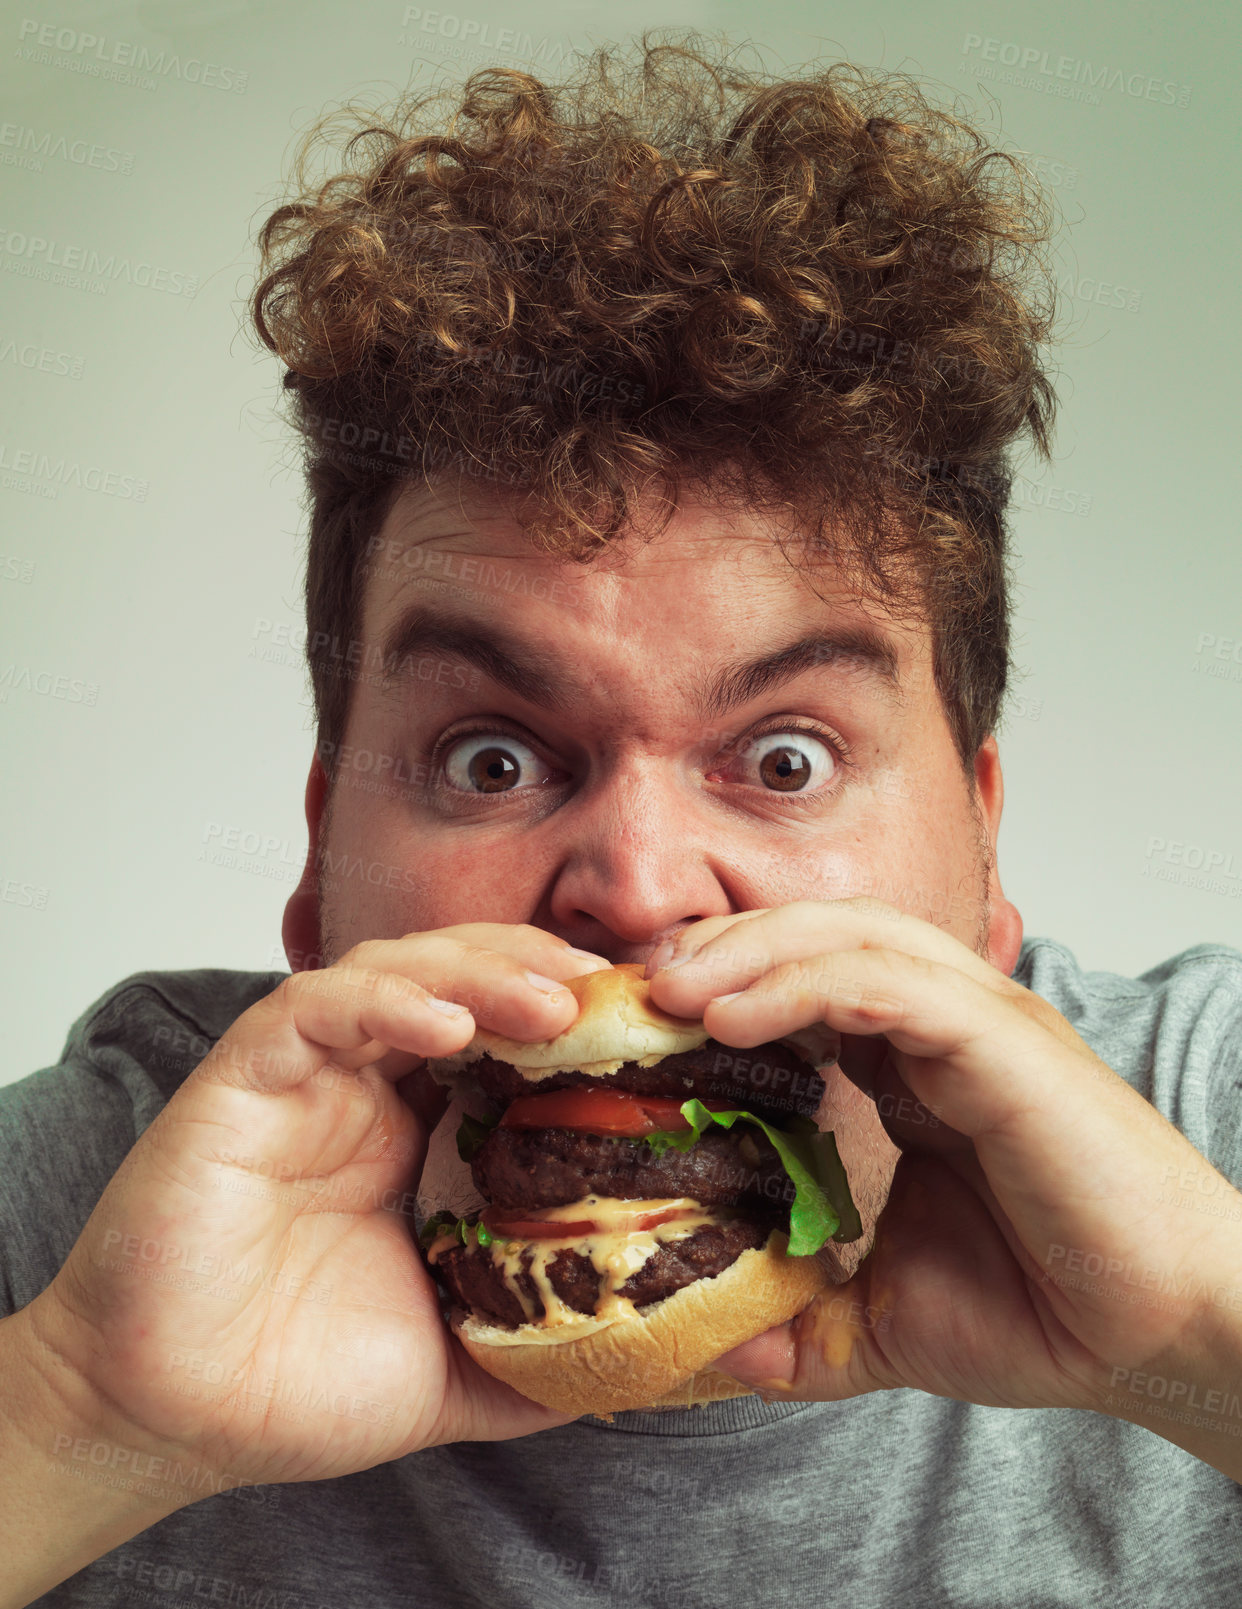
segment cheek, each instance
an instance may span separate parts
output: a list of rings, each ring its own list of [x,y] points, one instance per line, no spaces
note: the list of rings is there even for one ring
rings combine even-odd
[[[767,906],[807,899],[841,899],[867,894],[926,919],[930,911],[942,908],[946,889],[957,886],[962,873],[950,863],[953,852],[960,858],[960,847],[927,824],[916,825],[884,819],[878,810],[866,826],[831,836],[822,843],[750,855],[746,876],[764,895],[754,903]]]
[[[906,913],[953,931],[973,932],[978,915],[979,894],[977,830],[968,811],[957,798],[941,799],[926,809],[893,811],[880,808],[864,830],[852,835],[848,851],[822,856],[817,867],[810,855],[802,869],[805,886],[799,898],[838,898],[868,894]]]
[[[334,813],[328,838],[321,848],[319,887],[321,908],[339,951],[365,938],[389,938],[472,922],[520,922],[528,920],[538,901],[538,887],[528,848],[515,838],[512,848],[493,840],[484,853],[470,844],[453,846],[425,841],[397,803],[365,798],[360,793],[351,801],[342,800]]]
[[[799,850],[787,849],[772,851],[748,849],[745,865],[739,867],[740,883],[751,892],[749,903],[753,908],[771,907],[808,899],[841,899],[862,891],[869,857],[863,848],[844,850],[824,845]]]

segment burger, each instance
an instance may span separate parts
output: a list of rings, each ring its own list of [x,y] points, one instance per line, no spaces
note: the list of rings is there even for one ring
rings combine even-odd
[[[687,1404],[745,1394],[752,1389],[705,1367],[723,1352],[796,1315],[840,1274],[831,1246],[863,1233],[833,1136],[815,1121],[826,1087],[816,1069],[831,1059],[836,1036],[820,1024],[744,1051],[710,1038],[701,1020],[673,1017],[652,1003],[641,965],[623,964],[568,980],[580,1012],[566,1032],[541,1043],[515,1041],[482,1028],[461,1052],[428,1061],[427,1069],[454,1097],[431,1145],[418,1199],[431,1210],[418,1235],[429,1267],[458,1318],[457,1337],[486,1371],[542,1405],[576,1415]]]

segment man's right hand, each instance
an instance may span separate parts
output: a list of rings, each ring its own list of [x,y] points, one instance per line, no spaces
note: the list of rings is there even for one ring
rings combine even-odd
[[[551,1037],[569,1027],[578,1009],[570,990],[546,987],[592,969],[589,959],[529,924],[469,924],[358,945],[328,969],[294,974],[239,1018],[141,1136],[100,1199],[60,1274],[22,1315],[60,1402],[75,1402],[74,1429],[90,1421],[92,1403],[110,1443],[133,1445],[138,1462],[204,1466],[224,1485],[329,1479],[451,1441],[512,1438],[567,1423],[571,1419],[530,1402],[477,1367],[443,1322],[437,1293],[398,1205],[413,1192],[444,1097],[420,1069],[426,1057],[447,1055],[469,1044],[478,1025],[527,1042]],[[454,1016],[433,1007],[433,997],[468,1007]],[[205,1483],[181,1496],[188,1502],[215,1489]]]

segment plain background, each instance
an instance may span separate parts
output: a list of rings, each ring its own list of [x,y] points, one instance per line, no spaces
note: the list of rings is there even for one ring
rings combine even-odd
[[[1063,940],[1086,966],[1131,975],[1199,941],[1242,945],[1242,556],[1236,536],[1238,165],[1235,100],[1240,52],[1219,7],[940,4],[638,1],[624,12],[585,0],[434,11],[385,0],[152,0],[7,12],[0,131],[0,510],[0,719],[6,778],[0,801],[0,920],[5,1046],[0,1083],[56,1060],[70,1021],[111,984],[140,968],[283,968],[279,919],[306,850],[300,800],[313,741],[307,684],[293,652],[264,661],[254,650],[298,630],[304,517],[295,450],[273,411],[280,369],[244,331],[257,227],[279,201],[295,137],[325,108],[493,65],[524,66],[556,79],[572,52],[667,23],[701,27],[756,46],[773,72],[837,58],[918,75],[947,106],[956,95],[995,145],[1028,154],[1063,216],[1057,259],[1069,316],[1057,358],[1061,411],[1054,468],[1029,467],[1017,513],[1016,686],[1001,737],[1007,792],[999,865],[1029,932]],[[51,264],[76,247],[127,263],[167,289],[114,278],[103,291],[55,281]],[[118,44],[178,65],[143,85],[102,75]],[[262,845],[237,868],[211,863],[203,851],[226,837]]]

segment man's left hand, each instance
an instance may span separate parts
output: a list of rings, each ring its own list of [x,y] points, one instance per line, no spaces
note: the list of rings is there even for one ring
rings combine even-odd
[[[849,1283],[822,1293],[798,1318],[730,1352],[714,1366],[781,1399],[834,1400],[901,1386],[988,1406],[1091,1408],[1142,1423],[1233,1474],[1237,1443],[1219,1458],[1151,1413],[1153,1400],[1203,1403],[1242,1386],[1242,1197],[1164,1117],[1094,1053],[1059,1012],[941,929],[870,898],[812,901],[695,922],[673,940],[671,958],[692,957],[669,970],[667,945],[652,956],[651,998],[671,1014],[702,1017],[711,1036],[734,1047],[753,1047],[819,1021],[841,1034],[840,1068],[886,1112],[916,1114],[884,1122],[902,1152],[872,1250]],[[1200,1210],[1209,1191],[1219,1212]]]

